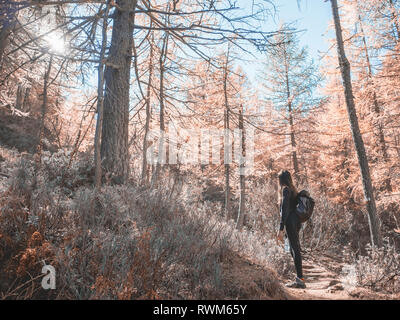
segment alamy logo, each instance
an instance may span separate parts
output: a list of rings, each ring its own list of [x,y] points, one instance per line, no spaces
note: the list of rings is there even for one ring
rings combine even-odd
[[[41,284],[43,289],[48,290],[48,289],[52,289],[52,290],[56,289],[56,272],[54,267],[50,265],[44,265],[42,268],[42,274],[46,274],[43,278]]]
[[[255,130],[250,128],[245,131],[238,129],[233,130],[225,129],[209,129],[191,130],[178,128],[170,124],[167,131],[150,130],[147,137],[148,147],[146,151],[147,162],[152,165],[157,164],[185,164],[192,165],[199,164],[203,165],[210,164],[218,165],[222,162],[226,164],[236,163],[241,167],[240,174],[245,175],[251,174],[254,166],[254,147]]]

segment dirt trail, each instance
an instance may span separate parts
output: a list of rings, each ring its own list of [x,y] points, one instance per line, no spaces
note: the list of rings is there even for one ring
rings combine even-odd
[[[348,292],[341,281],[339,274],[342,266],[341,263],[331,258],[323,257],[318,258],[306,257],[303,261],[303,268],[307,289],[293,289],[289,288],[287,289],[289,293],[293,298],[303,300],[343,300],[354,299]],[[329,271],[326,267],[325,264],[329,264]]]
[[[287,291],[292,299],[307,300],[385,300],[400,299],[400,295],[391,295],[375,292],[364,288],[356,287],[347,283],[341,275],[342,269],[344,265],[340,258],[327,255],[328,254],[315,254],[311,255],[306,252],[303,256],[303,272],[305,277],[306,289],[294,289],[286,288]]]

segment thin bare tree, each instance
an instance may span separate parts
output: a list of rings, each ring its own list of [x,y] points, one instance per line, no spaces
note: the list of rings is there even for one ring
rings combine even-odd
[[[346,104],[353,140],[357,154],[360,169],[362,178],[364,193],[368,214],[371,240],[372,245],[382,246],[382,239],[380,229],[380,222],[377,213],[376,206],[371,179],[369,165],[362,136],[360,130],[355,105],[352,86],[351,75],[351,67],[345,53],[343,37],[337,0],[331,0],[331,4],[335,27],[339,64],[342,76]]]
[[[243,112],[243,105],[239,111],[239,129],[241,140],[240,138],[239,145],[240,154],[239,157],[239,167],[240,191],[239,206],[236,227],[238,230],[242,229],[245,219],[245,203],[246,199],[245,178],[245,167],[246,149],[245,140],[246,140],[244,127]]]
[[[101,186],[102,178],[102,162],[100,150],[101,150],[102,133],[104,110],[104,74],[105,56],[107,41],[107,37],[108,15],[110,7],[110,0],[107,0],[106,10],[103,18],[102,39],[102,43],[100,53],[100,60],[98,68],[98,82],[97,113],[97,120],[96,125],[95,140],[94,144],[95,148],[95,185],[98,190]]]

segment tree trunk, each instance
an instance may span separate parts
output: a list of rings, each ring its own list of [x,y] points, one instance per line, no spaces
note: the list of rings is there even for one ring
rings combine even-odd
[[[224,155],[225,183],[225,193],[224,210],[224,214],[225,218],[229,220],[231,217],[231,206],[230,183],[230,170],[229,157],[228,152],[230,151],[229,144],[229,126],[230,128],[229,121],[229,111],[227,108],[224,113],[224,131],[225,129],[224,136]]]
[[[37,146],[37,153],[38,157],[37,158],[38,165],[40,168],[41,162],[41,158],[43,146],[43,140],[45,128],[45,121],[47,109],[48,98],[48,94],[49,78],[51,71],[53,59],[53,55],[50,55],[50,59],[47,68],[45,72],[44,79],[43,95],[43,99],[41,111],[41,119],[39,133],[39,138]]]
[[[289,110],[289,114],[290,134],[291,140],[292,154],[292,158],[294,171],[294,175],[297,182],[298,184],[299,180],[299,166],[298,161],[296,148],[297,146],[295,137],[294,124],[293,116],[292,111],[292,105],[290,102],[288,105]]]
[[[108,14],[110,6],[110,0],[108,0],[103,20],[102,37],[102,44],[100,54],[100,62],[98,68],[98,86],[97,109],[97,118],[95,136],[95,185],[96,189],[100,189],[102,182],[102,167],[101,150],[102,132],[104,112],[104,59],[107,42],[107,38]]]
[[[223,82],[224,92],[225,109],[224,116],[224,158],[225,180],[225,195],[224,210],[224,214],[225,218],[229,220],[231,217],[231,205],[230,182],[230,163],[231,159],[230,136],[230,125],[229,120],[230,114],[228,96],[227,88],[228,68],[229,50],[226,57],[226,62],[224,68],[224,84]]]
[[[23,110],[24,88],[23,86],[19,84],[17,88],[17,93],[16,97],[15,108],[22,111]]]
[[[294,176],[297,183],[299,182],[299,167],[296,148],[296,142],[294,128],[294,123],[292,106],[291,97],[291,90],[289,76],[289,66],[288,66],[286,50],[285,51],[285,65],[286,71],[285,69],[286,85],[286,90],[288,102],[289,123],[290,133],[292,152],[292,160],[294,172]]]
[[[132,54],[132,49],[134,22],[134,10],[136,6],[136,0],[116,0],[117,5],[113,14],[113,24],[111,44],[105,70],[104,116],[102,129],[101,152],[101,156],[104,172],[112,182],[120,184],[127,181],[129,174],[128,126],[129,122],[129,101],[130,79],[130,70]]]
[[[4,53],[4,51],[7,46],[8,42],[8,38],[11,32],[11,31],[9,27],[2,27],[2,29],[0,32],[0,67],[2,64]]]
[[[243,226],[245,218],[245,195],[246,197],[245,190],[245,159],[246,155],[245,136],[243,116],[243,105],[241,110],[239,110],[239,129],[241,133],[241,141],[240,145],[241,149],[241,153],[239,166],[240,182],[240,195],[237,222],[236,228],[240,230]]]
[[[393,134],[394,136],[394,142],[397,154],[399,159],[400,159],[400,135]]]
[[[25,90],[25,92],[23,102],[22,111],[25,112],[29,112],[30,110],[30,105],[29,107],[30,99],[30,87],[27,87]]]
[[[151,109],[151,88],[153,68],[153,55],[154,35],[152,35],[152,39],[150,41],[149,67],[149,75],[147,87],[146,98],[146,118],[144,131],[143,148],[142,176],[141,177],[142,183],[148,180],[147,178],[148,176],[147,152],[147,139],[150,125]]]
[[[152,177],[152,186],[157,182],[159,174],[161,170],[161,167],[166,146],[165,143],[165,125],[164,114],[165,110],[164,99],[164,84],[165,64],[167,55],[169,34],[167,32],[163,40],[162,47],[159,60],[160,74],[160,90],[159,94],[160,112],[160,122],[159,126],[160,130],[159,144],[158,153],[158,157],[154,173]]]
[[[380,230],[380,222],[377,213],[370,173],[369,166],[363,140],[360,131],[357,117],[352,88],[350,64],[345,54],[343,38],[337,2],[337,0],[331,0],[331,3],[335,26],[337,42],[338,58],[343,80],[344,91],[348,115],[354,143],[358,158],[363,184],[364,194],[367,205],[370,231],[372,245],[382,246],[382,240]]]

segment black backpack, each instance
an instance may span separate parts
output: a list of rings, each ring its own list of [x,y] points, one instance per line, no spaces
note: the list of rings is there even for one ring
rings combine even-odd
[[[311,197],[308,191],[304,190],[303,190],[298,194],[297,198],[296,213],[297,214],[299,218],[301,223],[303,223],[310,219],[312,215],[315,204],[315,201]]]

